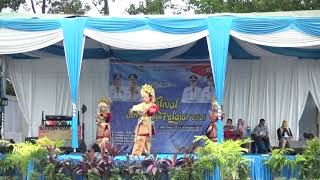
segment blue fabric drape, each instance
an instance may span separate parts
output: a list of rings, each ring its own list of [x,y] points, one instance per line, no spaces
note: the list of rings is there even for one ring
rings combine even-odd
[[[257,180],[272,180],[272,173],[270,169],[264,164],[265,161],[270,158],[270,156],[256,155],[244,155],[244,157],[250,160],[250,167],[251,175],[252,179]],[[284,168],[281,173],[281,175],[285,177],[289,180],[289,179],[291,176],[291,172],[289,168]],[[294,170],[296,171],[293,174],[294,178],[298,178],[298,170]],[[290,160],[294,160],[295,156],[288,156],[286,157]]]
[[[61,28],[61,25],[60,20],[53,20],[35,19],[11,19],[7,20],[0,20],[0,28],[5,28],[23,31],[41,31],[52,30]]]
[[[307,58],[314,59],[319,59],[320,57],[320,50],[318,49],[312,49],[294,48],[289,48],[277,47],[263,46],[259,46],[262,48],[270,52],[287,56],[292,56],[300,58],[304,58],[309,59]]]
[[[171,48],[171,49],[150,50],[130,50],[114,49],[110,49],[109,52],[111,57],[115,57],[115,58],[132,62],[147,62],[151,59],[155,57],[158,57],[173,50],[175,48]]]
[[[27,172],[26,177],[27,175],[26,180],[30,180],[31,178],[31,173],[32,173],[34,169],[34,165],[35,165],[33,160],[30,160],[27,165],[27,171],[26,169]]]
[[[191,19],[173,18],[171,19],[165,18],[157,19],[150,19],[149,24],[150,27],[155,30],[166,33],[175,34],[187,34],[199,32],[207,29],[207,19]]]
[[[106,19],[100,18],[89,18],[86,24],[86,28],[90,29],[94,29],[99,31],[112,32],[128,32],[149,29],[172,34],[187,34],[199,32],[207,29],[207,23],[206,19],[193,19],[171,18],[134,18],[136,19],[130,18],[104,18]]]
[[[211,53],[210,61],[213,68],[217,101],[220,106],[222,105],[222,101],[224,88],[224,84],[226,71],[227,57],[228,52],[229,40],[230,35],[229,35],[232,23],[232,17],[213,17],[208,19],[208,24],[209,38]],[[223,122],[220,120],[218,120],[217,125],[217,134],[218,142],[222,142],[223,138]]]
[[[243,18],[239,17],[234,19],[232,25],[232,30],[234,30],[242,33],[253,34],[262,34],[273,33],[277,32],[282,31],[288,28],[293,21],[293,19],[289,19],[287,18],[283,19],[263,18]]]
[[[83,59],[105,59],[109,57],[110,57],[110,55],[105,49],[101,48],[86,48],[88,49],[84,49],[83,55]],[[61,56],[65,56],[65,54],[64,47],[62,46],[53,45],[40,49],[40,51],[43,51],[52,54]]]
[[[271,156],[255,155],[244,155],[244,157],[250,161],[249,165],[250,175],[251,179],[256,180],[272,180],[272,174],[271,170],[263,163]],[[204,179],[207,180],[221,180],[219,168],[215,167],[212,173],[211,174],[207,172],[206,171]],[[284,168],[280,174],[288,180],[292,177],[290,168]],[[299,174],[298,169],[296,169],[293,174],[293,178],[298,178]],[[286,157],[290,160],[294,160],[295,156],[288,156]]]
[[[175,56],[175,58],[182,59],[188,59],[186,60],[195,59],[208,59],[209,57],[207,42],[206,38],[201,38],[203,39],[198,40],[196,44],[187,51],[181,55]],[[237,41],[236,41],[231,37],[230,36],[229,47],[229,52],[233,59],[246,59],[244,60],[253,59],[258,59],[260,58],[251,54],[245,50],[239,45]]]
[[[313,36],[320,36],[320,18],[299,18],[294,22],[295,28],[295,29],[300,31],[306,34]]]
[[[290,29],[294,29],[306,34],[313,36],[320,36],[320,18],[291,18],[275,17],[253,18],[238,17],[233,20],[232,29],[233,30],[243,33],[252,34],[265,34],[278,32]]]
[[[78,133],[77,124],[78,126],[77,108],[76,103],[77,105],[78,91],[79,81],[81,66],[83,51],[83,47],[84,41],[83,32],[85,25],[86,18],[75,18],[73,19],[63,19],[62,25],[64,36],[64,44],[68,73],[69,77],[69,81],[71,89],[72,110],[72,148],[78,148]]]

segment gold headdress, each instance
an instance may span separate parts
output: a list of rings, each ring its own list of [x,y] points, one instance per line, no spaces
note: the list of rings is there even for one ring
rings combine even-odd
[[[211,105],[212,103],[211,110],[210,111],[214,112],[218,112],[218,106],[219,108],[218,103],[215,99],[214,101],[212,101]]]
[[[98,105],[99,105],[103,103],[107,105],[111,106],[112,102],[110,98],[104,97],[102,97],[97,101]]]
[[[154,102],[155,98],[155,92],[152,86],[148,84],[146,84],[142,86],[141,91],[141,95],[143,95],[145,93],[151,96],[151,100]]]

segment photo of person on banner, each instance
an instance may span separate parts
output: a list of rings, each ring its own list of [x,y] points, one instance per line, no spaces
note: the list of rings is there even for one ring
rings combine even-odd
[[[137,82],[138,76],[135,74],[129,74],[128,78],[129,82],[129,84],[125,93],[126,93],[126,96],[125,97],[127,101],[138,101],[140,100],[140,96],[139,94],[140,88]]]
[[[124,89],[121,84],[122,76],[121,74],[114,74],[113,77],[113,83],[111,87],[111,97],[113,101],[121,101],[123,100],[125,96]]]
[[[212,73],[209,73],[207,76],[208,85],[202,89],[201,95],[200,100],[201,98],[201,102],[212,102],[213,98],[215,99],[216,98],[215,95],[215,88],[214,84],[213,75]]]
[[[155,132],[152,120],[152,116],[160,111],[158,107],[155,103],[155,92],[152,86],[147,84],[146,84],[142,86],[141,91],[142,103],[135,105],[130,109],[130,113],[135,113],[139,116],[137,125],[135,129],[135,133],[134,144],[132,152],[132,155],[137,156],[139,156],[143,154],[147,156],[148,155],[150,155],[151,145],[151,141],[152,135],[155,135]]]
[[[184,88],[182,96],[181,102],[186,103],[190,103],[195,102],[200,100],[201,93],[201,89],[197,84],[198,77],[196,75],[192,75],[189,77],[190,85],[188,87]]]
[[[106,145],[108,143],[110,143],[111,135],[111,129],[110,125],[111,117],[111,111],[110,113],[112,101],[108,98],[103,97],[98,100],[98,106],[96,118],[97,128],[97,134],[96,139],[101,151],[105,151]]]

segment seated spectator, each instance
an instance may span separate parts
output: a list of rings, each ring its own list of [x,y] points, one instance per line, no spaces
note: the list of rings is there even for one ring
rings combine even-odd
[[[229,139],[235,140],[238,138],[235,138],[235,128],[232,124],[232,119],[229,119],[228,118],[227,123],[224,127],[224,139],[228,140]]]
[[[236,131],[238,134],[239,138],[242,138],[246,136],[246,128],[244,126],[244,120],[242,119],[238,119]]]
[[[254,129],[255,136],[254,134],[254,140],[256,144],[258,149],[258,153],[266,153],[271,151],[269,138],[269,134],[267,126],[265,126],[265,121],[264,119],[260,119],[259,125],[257,125]]]
[[[285,119],[282,123],[281,127],[277,129],[277,134],[279,142],[279,148],[290,148],[290,145],[288,140],[291,139],[292,139],[292,133],[290,128],[288,128],[288,125]]]
[[[235,128],[232,123],[232,119],[228,119],[226,125],[224,127],[224,131],[234,131],[235,129]]]

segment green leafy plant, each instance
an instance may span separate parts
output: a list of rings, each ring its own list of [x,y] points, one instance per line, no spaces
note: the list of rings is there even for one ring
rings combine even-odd
[[[145,159],[141,162],[141,165],[144,169],[146,173],[145,175],[148,179],[153,180],[163,179],[167,179],[171,164],[164,160],[158,159],[157,154],[155,154],[151,157],[149,157]]]
[[[9,153],[4,159],[0,160],[0,172],[5,178],[6,179],[16,179],[16,177],[15,177],[17,173],[16,168],[17,170],[17,165],[11,160],[13,159],[9,157],[10,155]]]
[[[27,167],[29,163],[33,162],[34,166],[33,172],[31,175],[31,179],[36,179],[44,173],[45,174],[54,176],[54,178],[46,177],[48,179],[56,179],[56,177],[60,177],[60,179],[65,179],[62,174],[56,173],[53,168],[58,162],[56,159],[56,152],[60,152],[58,147],[64,142],[55,142],[45,137],[41,139],[37,140],[36,145],[29,142],[14,144],[7,144],[13,147],[12,153],[7,153],[5,159],[1,160],[0,163],[3,170],[8,174],[17,174],[16,169],[20,171],[22,178],[26,177],[26,173]],[[48,173],[49,170],[52,170],[52,172]],[[47,158],[49,155],[49,159]]]
[[[250,173],[249,170],[249,160],[243,157],[244,152],[249,151],[241,146],[250,142],[250,140],[246,139],[234,141],[224,141],[220,144],[217,143],[210,140],[205,136],[195,136],[195,142],[203,141],[204,145],[197,147],[195,152],[198,158],[197,163],[199,167],[197,168],[202,174],[206,171],[210,171],[217,166],[220,168],[221,178],[224,179],[230,179],[234,180],[239,179],[244,179],[248,177]]]
[[[320,140],[318,137],[307,142],[307,145],[304,152],[302,154],[300,158],[299,156],[299,161],[301,165],[301,175],[303,179],[308,179],[319,180],[320,178]]]
[[[131,161],[129,155],[127,155],[126,158],[126,162],[122,165],[120,167],[120,175],[122,179],[127,180],[142,180],[147,179],[144,174],[143,172],[143,168],[140,164],[135,161]]]
[[[61,173],[56,173],[56,168],[55,164],[50,163],[50,164],[47,165],[45,169],[44,174],[46,178],[46,180],[71,180],[71,178]]]
[[[175,180],[179,179],[183,180],[187,180],[202,179],[203,174],[202,171],[199,171],[199,167],[196,160],[195,159],[194,150],[199,146],[198,142],[194,142],[188,147],[181,147],[175,144],[176,152],[174,155],[172,160],[166,159],[162,160],[164,164],[165,163],[169,165],[170,172],[169,170],[170,179],[175,179]],[[177,158],[177,153],[182,153],[185,155],[181,158]]]
[[[37,144],[32,144],[28,142],[24,143],[13,144],[13,146],[14,148],[12,153],[7,157],[5,158],[7,159],[13,163],[16,167],[18,167],[23,177],[25,177],[28,164],[31,160],[34,160],[45,159],[47,154],[47,151],[43,148]]]
[[[59,148],[63,146],[64,143],[63,140],[59,141],[53,141],[46,137],[39,139],[36,141],[36,145],[43,149],[44,154],[43,155],[38,157],[38,158],[33,159],[35,167],[34,168],[32,176],[33,176],[35,180],[43,175],[46,179],[51,180],[67,180],[71,179],[72,175],[72,170],[68,171],[66,171],[67,167],[68,167],[69,163],[65,161],[61,161],[63,162],[57,160],[57,155],[61,152]]]
[[[100,166],[102,163],[101,159],[95,157],[95,153],[93,149],[90,149],[92,150],[88,153],[87,153],[82,156],[83,158],[82,162],[79,163],[74,170],[75,173],[79,175],[83,175],[85,176],[89,175],[93,177],[96,175],[99,176],[102,174],[103,174],[103,170]]]
[[[284,149],[276,149],[272,150],[271,157],[267,160],[264,162],[267,167],[269,167],[273,174],[274,178],[280,179],[284,177],[281,177],[281,171],[286,167],[291,167],[292,165],[293,160],[290,160],[285,156],[289,153],[293,151],[293,149],[286,148]]]

